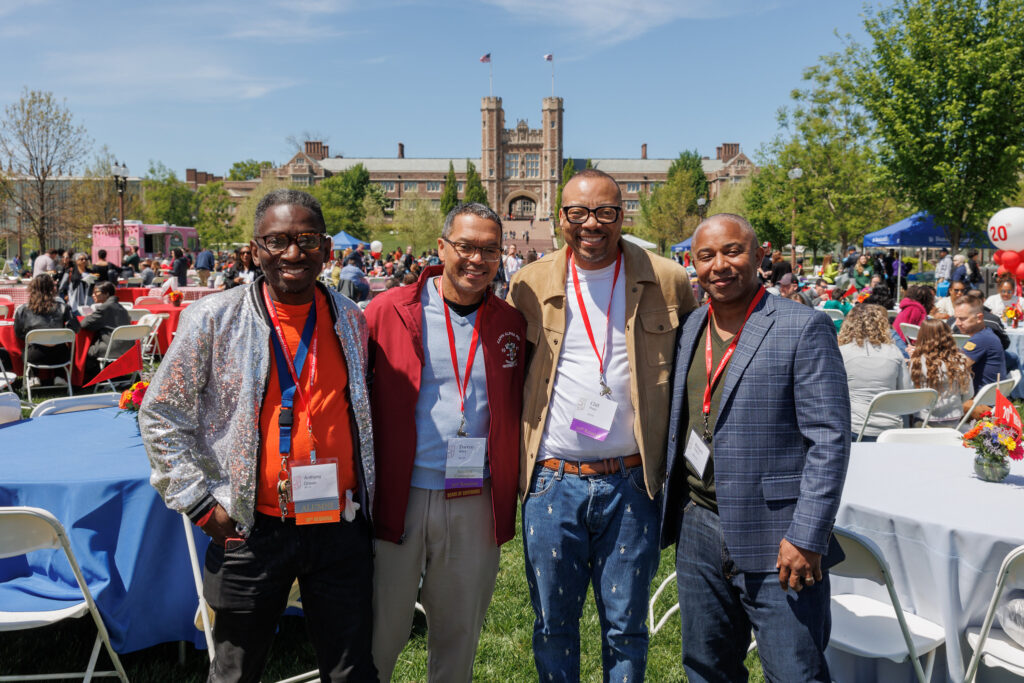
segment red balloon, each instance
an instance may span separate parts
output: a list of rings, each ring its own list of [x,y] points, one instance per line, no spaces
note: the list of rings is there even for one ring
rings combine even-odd
[[[1003,252],[1001,263],[1008,271],[1015,273],[1022,261],[1020,254],[1015,251],[1007,251],[1009,250]]]
[[[1005,266],[1000,265],[998,269],[997,270],[997,277],[1001,277],[1008,273],[1007,268],[1006,270]]]
[[[1001,265],[1002,262],[1003,250],[998,250],[993,253],[992,259],[993,257],[993,262],[997,264],[997,265]]]
[[[1013,272],[1017,280],[1024,280],[1024,263],[1020,263]]]

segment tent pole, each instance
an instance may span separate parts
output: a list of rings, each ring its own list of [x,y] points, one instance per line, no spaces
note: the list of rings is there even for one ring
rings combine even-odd
[[[895,302],[898,307],[900,299],[901,280],[902,280],[901,276],[903,268],[903,263],[902,246],[898,246],[898,260],[900,265],[899,272],[895,274],[896,278],[896,297]]]

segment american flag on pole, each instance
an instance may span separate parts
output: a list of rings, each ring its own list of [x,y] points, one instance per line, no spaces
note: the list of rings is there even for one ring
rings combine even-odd
[[[543,57],[545,61],[552,62],[553,60],[553,55],[552,53],[548,53],[543,56]]]
[[[491,61],[491,53],[486,53],[486,54],[482,56],[479,60],[480,63],[490,63]]]

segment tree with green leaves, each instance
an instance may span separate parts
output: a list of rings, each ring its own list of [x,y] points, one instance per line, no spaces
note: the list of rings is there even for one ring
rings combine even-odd
[[[702,159],[699,153],[695,150],[682,151],[678,158],[673,161],[668,170],[668,179],[670,179],[677,173],[684,171],[690,171],[690,177],[694,185],[694,195],[698,198],[703,197],[707,198],[709,186],[706,175],[703,170]]]
[[[214,182],[202,186],[195,192],[196,212],[197,219],[195,225],[198,231],[201,243],[205,248],[214,245],[226,245],[238,239],[239,231],[231,222],[231,215],[232,202],[223,182]]]
[[[19,100],[7,106],[0,124],[0,203],[12,205],[21,211],[22,219],[35,235],[39,250],[45,251],[66,217],[70,202],[70,193],[65,192],[60,176],[73,175],[88,153],[91,142],[84,127],[76,125],[72,112],[50,92],[30,90],[25,87]]]
[[[232,166],[228,173],[227,180],[234,181],[242,181],[255,179],[259,179],[264,168],[268,169],[274,167],[271,161],[258,161],[252,158],[235,162]]]
[[[736,215],[747,216],[746,194],[751,184],[751,177],[746,177],[736,183],[725,184],[714,199],[709,201],[706,210],[706,216],[711,216],[722,213],[730,213]]]
[[[483,188],[481,179],[473,163],[467,159],[466,182],[464,197],[463,201],[466,203],[480,203],[489,206],[486,190]]]
[[[860,50],[854,79],[859,100],[875,122],[881,162],[892,184],[915,206],[933,213],[937,224],[948,226],[950,242],[956,247],[962,238],[980,233],[992,213],[1003,207],[1003,199],[1014,191],[1024,159],[1024,41],[1024,4],[1019,0],[898,0],[885,9],[867,11],[864,24],[874,44]]]
[[[296,189],[308,191],[309,187],[297,187],[284,180],[272,178],[268,178],[260,183],[256,189],[239,204],[235,213],[234,224],[237,230],[237,241],[246,242],[252,239],[254,233],[253,226],[253,220],[256,208],[259,202],[266,194],[279,189]]]
[[[585,169],[593,169],[594,167],[591,159],[589,157],[585,162]]]
[[[440,212],[445,216],[458,205],[457,182],[453,164],[450,160],[449,168],[440,200]]]
[[[561,181],[558,186],[555,203],[552,209],[552,216],[557,223],[557,217],[562,205],[562,195],[563,189],[566,184],[576,173],[575,167],[573,159],[570,158],[565,161],[562,171]]]
[[[151,160],[149,168],[142,182],[142,199],[144,216],[147,222],[157,224],[165,222],[172,225],[185,226],[191,225],[195,214],[195,195],[186,183],[178,179],[175,173],[160,162]]]
[[[679,241],[692,234],[700,219],[697,209],[696,183],[693,169],[683,169],[670,176],[665,184],[657,188],[653,193],[640,195],[641,211],[637,229],[638,235],[657,242],[660,253],[664,254],[669,244]]]
[[[396,209],[393,218],[392,227],[403,244],[411,244],[416,252],[434,247],[438,238],[441,233],[444,217],[439,210],[433,207],[429,199],[419,197],[415,192],[404,194]]]
[[[369,171],[360,163],[339,174],[327,178],[307,190],[320,201],[329,233],[334,233],[343,230],[360,239],[366,239],[364,220],[363,200],[370,184]]]

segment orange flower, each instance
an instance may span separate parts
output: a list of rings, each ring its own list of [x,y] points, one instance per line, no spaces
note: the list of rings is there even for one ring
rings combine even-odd
[[[119,408],[122,410],[128,409],[128,408],[132,401],[132,393],[131,389],[122,392],[119,401]]]
[[[962,437],[965,442],[970,440],[977,436],[981,432],[982,428],[981,422],[979,422],[966,433]]]

